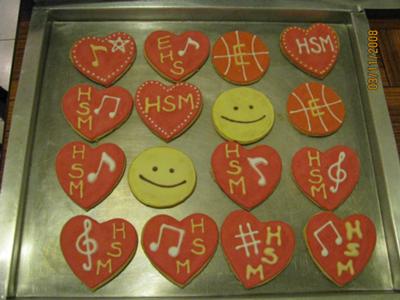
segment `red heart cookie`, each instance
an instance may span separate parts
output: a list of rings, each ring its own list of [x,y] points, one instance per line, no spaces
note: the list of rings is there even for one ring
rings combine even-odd
[[[250,149],[245,148],[239,144],[234,142],[226,142],[219,145],[214,151],[212,157],[212,167],[215,179],[218,184],[228,197],[246,210],[250,210],[261,203],[272,194],[279,182],[281,177],[282,165],[281,159],[277,151],[271,147],[264,145],[260,145]]]
[[[314,215],[308,222],[304,230],[304,235],[307,246],[314,261],[324,274],[331,280],[339,286],[343,286],[354,279],[364,268],[368,262],[374,249],[376,241],[376,232],[374,224],[368,217],[360,214],[356,214],[349,216],[343,220],[339,218],[332,212],[324,212]]]
[[[253,288],[264,284],[271,280],[284,270],[290,262],[295,248],[295,235],[290,225],[280,221],[275,221],[261,222],[249,212],[239,210],[231,213],[225,220],[221,229],[221,240],[224,253],[235,275],[245,288]]]
[[[339,39],[333,28],[325,24],[318,23],[311,26],[307,29],[300,28],[295,26],[286,28],[282,33],[280,39],[280,46],[283,53],[293,64],[303,71],[317,78],[322,79],[329,73],[336,63],[339,52]]]
[[[131,113],[133,106],[133,98],[127,90],[117,86],[99,90],[87,84],[78,84],[67,91],[62,100],[62,110],[68,122],[72,127],[76,131],[85,138],[90,141],[95,141],[114,130],[127,120]]]
[[[166,31],[154,31],[146,39],[144,48],[145,52],[145,56],[149,62],[151,66],[167,79],[176,82],[182,81],[186,79],[201,68],[208,58],[210,45],[207,36],[200,32],[194,31],[188,31],[179,35]]]
[[[306,195],[310,199],[316,204],[322,208],[328,210],[334,210],[339,206],[350,196],[360,177],[360,162],[356,153],[348,147],[339,145],[332,148],[324,152],[320,152],[318,149],[307,147],[300,149],[294,156],[292,160],[292,174],[298,186]]]
[[[199,89],[194,85],[186,83],[179,83],[168,87],[157,81],[145,81],[138,89],[136,93],[136,103],[138,114],[149,129],[162,139],[168,142],[180,135],[190,127],[198,117],[202,108],[202,97]]]
[[[56,159],[56,171],[59,182],[66,194],[77,204],[85,210],[89,210],[98,204],[109,195],[120,180],[124,172],[126,161],[124,153],[117,145],[108,143],[92,148],[88,145],[82,142],[72,142],[65,145],[58,153]]]
[[[84,75],[95,82],[105,86],[109,86],[120,78],[130,67],[133,63],[136,57],[136,45],[134,39],[129,34],[122,32],[116,32],[102,38],[96,37],[84,37],[73,44],[70,54],[70,58],[74,66]]]
[[[113,219],[103,223],[99,223],[87,216],[80,215],[70,219],[64,226],[61,232],[60,243],[63,254],[68,264],[76,276],[88,287],[93,290],[98,288],[119,274],[131,260],[134,256],[137,248],[138,240],[137,234],[135,228],[128,221],[121,219]]]
[[[205,268],[215,252],[218,242],[218,228],[214,221],[206,215],[197,213],[189,216],[180,221],[166,215],[159,215],[154,217],[147,222],[143,230],[142,237],[142,246],[144,251],[151,262],[161,273],[174,283],[182,287],[186,285]]]

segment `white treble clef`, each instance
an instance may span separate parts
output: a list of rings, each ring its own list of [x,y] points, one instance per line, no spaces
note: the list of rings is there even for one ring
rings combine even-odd
[[[335,182],[335,186],[330,186],[330,191],[335,194],[338,190],[341,183],[346,180],[347,176],[347,172],[340,166],[346,157],[345,151],[344,153],[343,151],[339,153],[338,161],[334,163],[329,167],[328,171],[328,175],[331,181]],[[333,175],[334,169],[336,169],[336,171]]]
[[[89,219],[85,219],[83,223],[84,230],[82,234],[77,238],[75,246],[78,252],[87,257],[87,262],[86,262],[82,264],[82,268],[86,271],[91,271],[92,267],[92,254],[96,253],[98,248],[98,245],[96,240],[92,238],[89,237],[89,232],[91,231],[92,225],[91,221]],[[85,249],[81,248],[81,243],[84,248]]]

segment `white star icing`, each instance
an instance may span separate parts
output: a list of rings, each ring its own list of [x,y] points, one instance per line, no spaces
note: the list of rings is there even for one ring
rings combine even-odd
[[[113,53],[117,51],[122,51],[120,52],[125,53],[125,45],[130,41],[128,40],[122,40],[121,37],[119,37],[115,40],[113,40],[109,39],[108,42],[110,42],[113,46],[111,50],[112,54]]]

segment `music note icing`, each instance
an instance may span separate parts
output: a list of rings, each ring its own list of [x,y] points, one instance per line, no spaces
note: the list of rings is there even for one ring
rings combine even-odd
[[[343,239],[335,226],[332,221],[329,221],[326,223],[314,232],[313,234],[315,238],[320,245],[322,249],[321,250],[321,254],[324,258],[325,257],[329,255],[329,251],[320,239],[319,236],[319,234],[325,227],[330,226],[335,233],[336,234],[336,238],[335,241],[336,245],[340,245],[343,243]]]
[[[167,229],[178,232],[179,236],[178,242],[176,246],[171,246],[168,250],[168,255],[171,257],[177,257],[179,254],[185,232],[185,230],[180,228],[165,224],[162,224],[160,228],[160,229],[157,242],[152,242],[150,245],[150,249],[153,253],[154,252],[158,251],[161,241],[163,235],[164,229]]]
[[[182,57],[183,56],[185,55],[190,45],[194,46],[197,51],[200,47],[200,44],[195,40],[190,37],[187,40],[186,44],[184,49],[178,51],[178,55]]]
[[[101,101],[100,106],[94,109],[94,113],[98,116],[103,107],[104,103],[108,100],[115,100],[115,107],[113,111],[109,112],[109,114],[108,114],[110,118],[114,118],[115,117],[118,110],[121,98],[107,95],[104,95]]]
[[[114,172],[116,168],[116,163],[113,158],[106,153],[107,152],[102,152],[101,157],[101,159],[97,169],[96,172],[92,172],[88,174],[87,179],[88,182],[90,183],[94,183],[97,179],[102,167],[104,163],[108,165],[109,169],[110,172]]]
[[[253,157],[255,158],[247,157],[248,161],[251,167],[256,171],[259,176],[258,185],[260,186],[264,186],[267,184],[266,179],[264,175],[261,171],[257,166],[261,164],[266,166],[268,165],[268,161],[265,158],[261,157]]]
[[[343,162],[346,157],[346,156],[345,152],[340,152],[339,154],[338,161],[333,164],[329,167],[328,172],[329,179],[335,182],[335,186],[330,186],[330,191],[335,194],[338,190],[341,183],[346,180],[347,176],[347,172],[343,169],[341,167],[342,162]],[[336,167],[336,171],[333,175],[333,171]]]
[[[98,67],[100,63],[99,64],[99,60],[97,56],[97,51],[101,51],[108,52],[108,49],[104,46],[90,44],[90,46],[94,59],[92,62],[92,66],[94,67]]]
[[[87,262],[83,263],[82,266],[83,270],[87,271],[91,271],[92,267],[92,255],[97,252],[98,248],[98,245],[96,240],[92,238],[88,237],[92,227],[92,223],[89,219],[85,219],[83,223],[84,232],[77,238],[75,245],[77,251],[81,254],[86,256],[87,258]],[[84,248],[81,247],[81,243],[82,245]]]

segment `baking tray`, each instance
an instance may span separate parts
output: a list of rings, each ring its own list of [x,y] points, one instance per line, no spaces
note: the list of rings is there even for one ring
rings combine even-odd
[[[368,62],[367,41],[368,24],[364,11],[351,7],[335,6],[326,2],[286,2],[286,6],[274,2],[248,1],[228,3],[205,1],[161,2],[145,2],[37,7],[33,12],[9,141],[0,204],[0,297],[30,298],[143,297],[236,296],[283,297],[352,298],[356,295],[371,298],[397,297],[400,284],[399,219],[400,167],[382,87],[375,91],[367,91]],[[200,87],[205,105],[198,120],[185,134],[168,144],[188,154],[194,162],[198,176],[198,184],[192,196],[182,204],[168,209],[155,209],[142,205],[130,192],[125,172],[124,178],[107,199],[87,213],[70,200],[58,184],[54,167],[56,154],[65,143],[82,139],[67,125],[60,108],[61,98],[67,89],[78,83],[91,83],[73,67],[68,58],[70,47],[75,40],[87,35],[103,36],[115,31],[125,31],[136,39],[138,54],[134,66],[116,83],[133,93],[144,80],[164,80],[149,66],[143,55],[143,44],[147,34],[159,29],[174,31],[199,30],[207,34],[212,45],[222,33],[238,29],[253,32],[268,44],[272,61],[267,74],[251,87],[268,95],[274,105],[276,120],[272,131],[257,144],[265,143],[277,149],[283,161],[282,180],[270,198],[251,212],[262,220],[279,219],[292,225],[295,231],[297,243],[292,262],[278,277],[263,286],[249,290],[244,289],[230,270],[219,245],[214,257],[202,273],[183,289],[172,284],[151,265],[140,246],[135,257],[122,273],[108,284],[93,293],[76,278],[63,258],[59,245],[59,233],[66,221],[75,215],[86,214],[101,222],[116,217],[125,218],[135,225],[139,236],[146,221],[158,214],[165,213],[179,219],[196,212],[207,213],[221,226],[224,219],[230,212],[240,208],[224,195],[210,175],[210,156],[215,147],[223,141],[212,126],[211,107],[218,94],[235,87],[218,76],[209,60],[188,82]],[[291,178],[290,165],[293,154],[304,145],[327,149],[337,144],[344,144],[358,151],[362,167],[361,178],[349,199],[334,212],[341,216],[362,212],[373,220],[377,229],[377,244],[369,263],[359,277],[343,288],[337,287],[325,277],[312,261],[303,240],[302,229],[310,217],[321,210],[305,197]],[[338,133],[322,138],[313,138],[300,134],[289,123],[286,113],[286,103],[289,92],[300,83],[314,80],[293,66],[279,51],[279,35],[286,26],[295,25],[307,27],[314,22],[330,23],[340,37],[341,51],[335,68],[322,82],[337,91],[346,105],[346,120]],[[100,141],[116,143],[124,150],[128,163],[145,148],[166,144],[149,131],[134,110],[128,121],[120,128]]]

